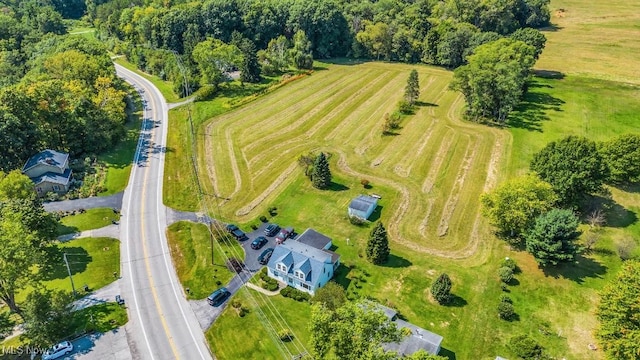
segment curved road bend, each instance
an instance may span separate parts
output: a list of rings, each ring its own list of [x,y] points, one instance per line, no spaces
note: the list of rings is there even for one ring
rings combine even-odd
[[[116,64],[117,75],[136,87],[146,102],[143,124],[128,185],[123,200],[120,234],[122,243],[121,260],[122,273],[121,292],[127,304],[129,319],[126,329],[133,358],[140,359],[162,360],[166,359],[205,360],[212,359],[202,331],[196,318],[185,297],[172,263],[165,233],[167,224],[166,209],[162,202],[162,191],[168,116],[168,106],[158,89],[146,79]]]

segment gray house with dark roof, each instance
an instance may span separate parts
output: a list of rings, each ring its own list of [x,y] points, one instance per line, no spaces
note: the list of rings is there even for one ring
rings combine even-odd
[[[365,220],[368,219],[376,208],[378,199],[374,197],[366,195],[360,195],[352,200],[349,205],[348,210],[349,216],[357,217]]]
[[[49,149],[46,149],[35,155],[30,158],[23,167],[22,172],[30,178],[34,182],[35,190],[39,196],[43,196],[49,192],[55,192],[62,195],[68,191],[71,180],[72,172],[69,166],[69,155],[65,153],[60,152]]]
[[[297,240],[289,240],[275,247],[267,266],[269,276],[290,286],[313,295],[317,289],[325,285],[333,276],[335,271],[339,265],[340,256],[334,252],[327,250],[331,245],[331,239],[311,229],[307,229]]]
[[[397,353],[401,356],[408,356],[420,350],[424,350],[430,354],[437,355],[440,350],[443,337],[414,325],[406,321],[399,319],[395,310],[380,304],[375,304],[375,309],[383,312],[391,322],[395,323],[399,329],[405,328],[409,330],[410,334],[402,338],[400,342],[394,343],[387,343],[383,344],[383,348],[387,351],[392,351]]]

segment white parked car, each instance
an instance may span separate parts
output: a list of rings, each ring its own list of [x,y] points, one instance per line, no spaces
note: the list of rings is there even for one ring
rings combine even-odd
[[[73,344],[67,340],[56,345],[44,352],[42,356],[42,360],[49,360],[58,359],[68,354],[73,351]]]

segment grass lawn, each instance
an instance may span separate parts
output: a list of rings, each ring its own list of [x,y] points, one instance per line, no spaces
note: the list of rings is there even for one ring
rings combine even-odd
[[[235,254],[244,257],[244,251],[235,240],[229,244],[222,243],[218,246],[214,246],[214,256],[215,266],[211,262],[211,242],[207,226],[186,221],[182,221],[171,225],[168,229],[167,234],[172,257],[178,276],[182,285],[190,288],[189,299],[203,299],[216,289],[227,284],[234,274],[228,270],[224,264],[224,259]]]
[[[167,102],[171,103],[173,102],[177,102],[181,100],[177,94],[173,90],[173,85],[170,81],[165,81],[158,77],[157,76],[148,74],[138,69],[136,65],[132,63],[127,61],[125,57],[119,57],[113,61],[124,67],[137,73],[153,83],[159,90],[165,98]]]
[[[244,287],[233,298],[239,300],[249,311],[244,317],[240,317],[232,306],[228,306],[210,329],[205,334],[213,353],[220,359],[278,359],[287,358],[289,354],[296,355],[300,353],[299,341],[306,345],[309,340],[309,334],[306,330],[310,312],[309,303],[303,303],[278,295],[270,297]],[[277,349],[261,323],[263,317],[258,312],[258,304],[262,309],[265,317],[278,326],[276,331],[280,331],[285,327],[282,319],[295,330],[295,334],[300,337],[287,344],[286,356]],[[272,311],[266,309],[277,309],[283,318],[277,318]]]
[[[75,313],[75,328],[78,333],[91,330],[103,333],[117,328],[127,323],[128,319],[126,308],[117,304],[112,302],[96,305],[80,310]]]
[[[67,257],[76,290],[79,295],[83,294],[82,289],[83,285],[87,284],[92,291],[109,284],[115,280],[113,275],[114,271],[119,277],[120,271],[120,243],[117,239],[109,238],[81,238],[58,244],[57,248],[52,250],[51,256],[58,261],[49,268],[43,271],[43,285],[49,288],[62,290],[71,292],[71,285],[63,257],[63,253],[67,253]],[[25,299],[29,289],[17,294],[18,302]]]
[[[58,234],[61,235],[101,228],[112,224],[112,221],[119,221],[120,217],[120,213],[114,213],[113,209],[109,208],[97,208],[93,209],[89,209],[82,213],[66,216],[60,219],[60,224],[58,227]]]

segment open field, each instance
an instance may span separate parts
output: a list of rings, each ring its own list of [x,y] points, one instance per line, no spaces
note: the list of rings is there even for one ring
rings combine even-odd
[[[343,218],[350,197],[365,190],[357,190],[360,179],[369,179],[377,192],[377,187],[389,188],[388,197],[381,217],[388,226],[394,240],[418,252],[453,258],[467,258],[479,250],[479,234],[486,230],[478,214],[478,194],[496,184],[499,167],[509,146],[509,135],[497,129],[461,122],[459,118],[461,96],[447,89],[451,76],[449,72],[429,67],[379,63],[367,63],[354,65],[325,64],[326,68],[254,101],[250,105],[214,118],[205,126],[203,150],[199,152],[203,179],[208,179],[205,192],[221,196],[221,216],[246,222],[256,218],[270,206],[278,204],[277,197],[303,175],[297,164],[298,155],[312,151],[326,151],[332,154],[333,172],[343,179],[328,195],[336,198],[335,213],[324,215]],[[385,114],[393,112],[402,96],[408,74],[413,67],[419,71],[421,88],[420,105],[414,115],[405,118],[396,136],[380,136]]]
[[[215,245],[212,255],[210,236],[206,225],[183,221],[171,225],[166,232],[175,268],[182,285],[190,288],[188,299],[204,299],[214,290],[227,284],[234,274],[228,270],[224,264],[224,259],[235,254],[244,254],[241,246],[234,240],[228,244]],[[216,265],[212,265],[211,255]]]
[[[61,235],[95,229],[101,228],[112,224],[112,221],[119,221],[120,217],[120,213],[114,213],[113,209],[109,208],[96,208],[87,210],[83,213],[78,213],[80,214],[66,216],[60,219],[60,224],[58,227],[58,234]]]
[[[639,1],[624,1],[618,0],[606,1],[552,0],[550,5],[553,27],[544,33],[548,39],[547,45],[536,65],[536,69],[559,71],[563,73],[640,84],[640,62],[636,59],[640,57],[640,7]]]
[[[271,206],[277,207],[277,215],[269,220],[301,230],[310,226],[332,237],[344,264],[336,278],[351,298],[370,296],[399,309],[409,321],[444,336],[443,354],[453,359],[512,357],[505,345],[511,335],[525,333],[535,338],[555,357],[570,359],[599,359],[603,354],[587,349],[597,324],[593,315],[598,292],[621,265],[614,249],[615,242],[629,234],[638,235],[638,193],[612,189],[613,201],[624,210],[610,216],[610,226],[603,229],[595,251],[580,257],[576,263],[543,272],[527,253],[516,251],[494,237],[479,212],[478,195],[506,178],[527,170],[530,157],[547,143],[572,132],[602,141],[624,132],[639,131],[635,119],[638,93],[627,85],[572,76],[560,80],[536,78],[526,102],[514,116],[520,122],[510,129],[497,129],[461,121],[462,98],[446,89],[451,75],[438,69],[418,65],[422,90],[420,99],[424,103],[413,116],[405,117],[397,136],[380,136],[384,113],[392,112],[401,96],[411,65],[370,63],[354,65],[328,64],[322,69],[233,111],[214,117],[204,125],[204,139],[198,138],[201,179],[211,180],[205,184],[207,194],[219,194],[221,216],[251,224]],[[385,267],[372,266],[362,257],[369,228],[350,225],[345,212],[351,198],[366,191],[383,195],[373,220],[381,219],[390,231],[392,255]],[[330,152],[334,183],[330,191],[315,190],[296,165],[297,156],[312,150]],[[517,259],[521,272],[509,290],[519,319],[511,322],[499,320],[495,311],[501,291],[496,273],[500,259],[507,256]],[[441,307],[428,299],[428,287],[440,272],[446,272],[453,278],[456,299],[451,307]],[[228,338],[241,325],[224,317],[208,334],[211,345]],[[300,338],[308,337],[306,326],[292,325]],[[363,190],[360,179],[371,180],[372,190]],[[220,359],[238,356],[221,348]],[[282,314],[289,311],[286,306],[280,307]]]

